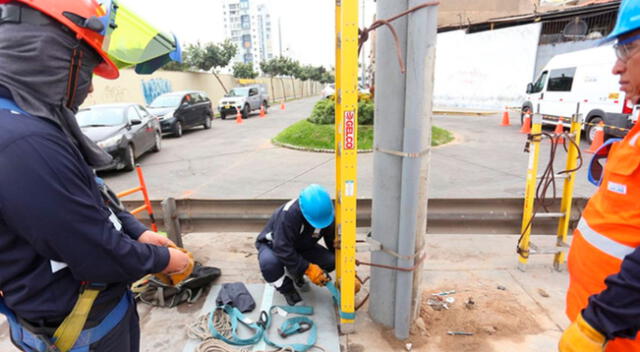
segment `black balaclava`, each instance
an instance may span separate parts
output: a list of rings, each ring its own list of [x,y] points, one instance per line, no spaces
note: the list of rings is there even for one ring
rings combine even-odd
[[[27,23],[8,23],[0,24],[0,85],[8,90],[16,104],[30,115],[50,120],[57,124],[81,153],[88,164],[93,167],[97,167],[109,164],[112,158],[81,132],[75,117],[79,107],[87,97],[94,69],[102,60],[95,51],[85,43],[75,37],[74,33],[52,19],[50,24],[38,25]],[[73,74],[72,66],[77,67],[77,74]]]

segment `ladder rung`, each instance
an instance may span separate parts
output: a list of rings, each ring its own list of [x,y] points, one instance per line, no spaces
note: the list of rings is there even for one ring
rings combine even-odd
[[[565,217],[565,215],[564,213],[556,212],[558,213],[552,212],[548,212],[550,213],[537,213],[535,214],[535,218],[561,218]]]

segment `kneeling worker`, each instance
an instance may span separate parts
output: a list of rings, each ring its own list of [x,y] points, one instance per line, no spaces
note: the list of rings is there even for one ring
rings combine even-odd
[[[266,226],[258,236],[256,242],[256,247],[259,252],[258,257],[261,271],[265,280],[276,288],[286,298],[288,305],[294,305],[302,300],[295,286],[303,287],[305,283],[304,274],[316,285],[323,286],[330,280],[326,273],[331,272],[335,269],[334,240],[335,236],[334,215],[333,203],[328,192],[320,185],[313,184],[305,188],[297,199],[293,199],[280,207],[274,212]],[[326,248],[316,243],[323,237]]]

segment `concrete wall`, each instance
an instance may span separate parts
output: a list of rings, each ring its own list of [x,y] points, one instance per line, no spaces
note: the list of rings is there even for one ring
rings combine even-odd
[[[598,46],[600,40],[593,40],[589,41],[584,41],[560,43],[556,44],[543,45],[539,46],[536,60],[534,76],[532,78],[532,82],[536,79],[544,67],[550,60],[554,56],[565,53],[586,49]]]
[[[120,102],[136,102],[144,105],[145,101],[142,82],[154,79],[167,80],[173,91],[188,90],[200,90],[207,93],[215,105],[224,94],[224,90],[213,74],[206,73],[159,71],[149,76],[138,75],[132,70],[121,70],[121,77],[116,80],[106,80],[96,76],[94,80],[94,91],[87,99],[84,105],[89,105]],[[287,78],[276,78],[262,77],[255,80],[266,85],[271,98],[275,102],[319,94],[323,87],[320,83],[308,81],[304,82]],[[229,89],[239,85],[236,79],[229,75],[219,75],[222,82]]]
[[[534,72],[541,24],[526,25],[466,35],[462,30],[438,34],[434,97],[435,106],[442,107],[501,109],[506,105],[520,105],[524,97],[527,83],[531,81]]]
[[[532,0],[442,0],[439,9],[439,26],[457,25],[470,23],[481,22],[493,18],[530,13],[535,9]]]

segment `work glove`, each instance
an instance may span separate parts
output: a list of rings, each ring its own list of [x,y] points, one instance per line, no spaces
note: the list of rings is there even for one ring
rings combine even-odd
[[[354,293],[357,294],[361,289],[362,284],[358,278],[356,278],[354,288]],[[341,279],[337,281],[337,288],[340,289]]]
[[[331,280],[326,274],[322,268],[315,264],[310,263],[308,267],[305,272],[305,275],[316,285],[320,286],[324,286]]]
[[[175,244],[171,244],[167,247],[177,249],[188,255],[189,259],[187,266],[182,270],[177,272],[169,273],[159,273],[155,276],[162,282],[166,284],[175,286],[190,276],[193,271],[194,266],[194,262],[193,255],[188,251],[186,249],[177,247]]]
[[[585,321],[580,313],[577,318],[564,332],[559,343],[559,352],[603,352],[606,344],[606,340],[604,336]]]

